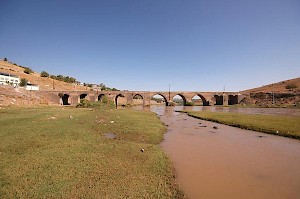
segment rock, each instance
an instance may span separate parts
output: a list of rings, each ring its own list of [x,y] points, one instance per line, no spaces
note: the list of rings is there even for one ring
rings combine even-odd
[[[217,126],[213,126],[213,129],[218,129],[218,127]]]
[[[142,147],[141,152],[144,152],[144,149]]]
[[[69,118],[72,119],[73,119],[73,116],[70,115]]]
[[[114,123],[114,121],[109,122],[112,123]]]
[[[112,139],[116,139],[117,135],[113,133],[106,133],[103,135],[107,138]]]
[[[201,126],[198,127],[208,127],[205,125]]]

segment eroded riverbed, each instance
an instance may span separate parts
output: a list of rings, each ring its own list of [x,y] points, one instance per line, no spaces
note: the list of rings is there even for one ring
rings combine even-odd
[[[185,114],[173,111],[179,107],[151,106],[151,110],[157,113],[168,128],[165,138],[161,145],[173,162],[177,176],[177,180],[181,188],[189,198],[296,198],[300,196],[300,142],[297,140],[240,129],[197,119],[189,117]]]

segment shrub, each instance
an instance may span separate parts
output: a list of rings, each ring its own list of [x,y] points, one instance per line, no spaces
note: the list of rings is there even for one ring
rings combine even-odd
[[[47,71],[42,71],[40,75],[42,77],[49,77],[49,73],[45,72]]]
[[[185,106],[194,106],[194,102],[187,102],[186,101]]]
[[[91,106],[91,102],[89,100],[85,99],[81,99],[80,102],[76,107],[81,107],[86,108]]]
[[[23,77],[20,81],[20,84],[18,84],[22,87],[26,86],[28,82],[28,80],[24,78]]]
[[[26,67],[25,66],[24,73],[29,74],[33,73],[33,72],[30,68]]]
[[[293,84],[289,84],[284,87],[287,89],[293,89],[297,88],[297,85]]]
[[[7,62],[8,61],[6,57],[2,60],[5,61]]]

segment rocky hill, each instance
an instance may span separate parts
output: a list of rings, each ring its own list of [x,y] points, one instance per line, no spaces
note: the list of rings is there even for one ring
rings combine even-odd
[[[74,84],[67,83],[62,81],[52,79],[48,77],[41,77],[40,73],[36,72],[29,74],[24,73],[24,68],[15,64],[5,61],[0,60],[0,72],[8,73],[11,74],[19,76],[20,78],[24,78],[28,80],[31,84],[35,84],[39,85],[40,90],[87,90],[91,89],[87,87]]]
[[[292,79],[289,80],[286,80],[279,82],[267,85],[265,85],[261,87],[251,89],[243,91],[241,92],[244,93],[257,93],[261,92],[268,93],[274,93],[272,92],[279,93],[295,93],[300,92],[300,77]]]
[[[86,86],[82,86],[61,81],[49,78],[50,77],[41,77],[40,73],[36,72],[29,74],[24,73],[24,67],[5,61],[0,60],[0,72],[7,73],[19,76],[20,78],[24,78],[28,80],[31,84],[35,84],[39,85],[39,90],[62,90],[66,91],[71,90],[90,90],[90,88]],[[35,92],[28,91],[21,87],[15,88],[13,86],[5,85],[0,85],[0,107],[5,106],[23,106],[52,105],[52,103],[42,96]]]
[[[296,79],[292,79],[283,81],[276,83],[271,84],[260,87],[247,90],[240,92],[243,93],[245,97],[240,103],[240,104],[247,105],[253,105],[261,107],[299,107],[300,109],[300,78],[294,78]]]

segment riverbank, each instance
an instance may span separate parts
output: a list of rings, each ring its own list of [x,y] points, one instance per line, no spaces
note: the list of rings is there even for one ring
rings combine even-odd
[[[164,126],[154,113],[129,110],[105,110],[65,107],[54,108],[0,109],[0,124],[1,128],[0,137],[0,198],[122,198],[179,198],[183,195],[177,188],[171,163],[158,145],[161,141],[166,130]]]
[[[215,122],[245,129],[257,131],[270,134],[278,135],[282,136],[296,139],[300,139],[300,117],[294,116],[267,115],[254,115],[238,113],[211,112],[207,111],[182,111],[189,115],[189,116],[204,120],[211,121]]]

